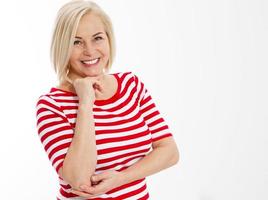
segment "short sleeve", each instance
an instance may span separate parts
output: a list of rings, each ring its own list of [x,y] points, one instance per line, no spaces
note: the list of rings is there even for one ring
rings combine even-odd
[[[36,105],[36,112],[37,128],[39,137],[42,144],[48,156],[48,157],[57,173],[59,176],[59,169],[61,168],[68,149],[71,143],[72,139],[74,133],[72,128],[65,115],[61,109],[57,104],[57,102],[48,96],[40,96]]]
[[[140,91],[140,98],[139,103],[141,115],[143,116],[144,120],[148,127],[151,133],[153,142],[159,140],[163,138],[172,136],[172,134],[169,129],[169,127],[159,111],[156,106],[151,96],[145,86],[143,82],[139,80],[139,79],[135,74],[135,80],[138,87],[138,91]]]

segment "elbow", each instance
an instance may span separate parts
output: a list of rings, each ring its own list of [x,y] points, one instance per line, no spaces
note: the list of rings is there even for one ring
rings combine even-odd
[[[171,160],[171,164],[172,166],[177,164],[179,162],[180,158],[179,150],[178,150],[177,146],[175,146],[172,154],[172,158],[169,160]]]
[[[93,169],[91,174],[90,171],[91,170],[87,171],[89,173],[75,173],[70,171],[66,171],[63,167],[59,170],[59,173],[60,177],[74,189],[79,189],[81,185],[91,185],[91,183],[90,179],[93,174]]]

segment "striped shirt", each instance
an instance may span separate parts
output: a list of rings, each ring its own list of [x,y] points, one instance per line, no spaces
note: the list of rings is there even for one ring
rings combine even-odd
[[[136,75],[131,72],[117,73],[113,74],[118,83],[117,91],[111,98],[103,100],[95,100],[93,107],[93,113],[95,125],[95,129],[97,153],[97,164],[95,173],[100,173],[106,170],[113,170],[122,171],[140,160],[152,150],[152,142],[159,140],[166,137],[172,136],[167,125],[157,109],[148,91]],[[48,157],[56,171],[59,177],[60,188],[57,199],[83,199],[70,192],[71,186],[60,177],[59,170],[62,167],[65,156],[73,138],[78,106],[78,96],[74,93],[54,87],[52,87],[49,93],[39,97],[36,105],[37,127],[39,137]],[[98,200],[105,199],[110,199],[123,200],[121,199],[135,200],[139,199],[144,200],[149,198],[149,194],[146,187],[145,177],[121,186],[92,199]]]

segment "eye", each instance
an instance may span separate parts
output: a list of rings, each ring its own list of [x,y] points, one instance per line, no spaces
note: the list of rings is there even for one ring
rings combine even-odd
[[[74,43],[74,45],[81,45],[83,43],[81,41],[77,40],[75,40]]]
[[[98,36],[94,38],[96,41],[102,40],[104,38],[100,36]]]

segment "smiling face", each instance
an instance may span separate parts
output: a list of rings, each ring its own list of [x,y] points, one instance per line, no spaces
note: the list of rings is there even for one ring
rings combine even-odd
[[[105,28],[101,20],[95,13],[84,14],[79,23],[69,61],[70,67],[68,76],[72,79],[77,78],[81,78],[89,76],[92,77],[97,76],[103,74],[104,70],[108,64],[109,58],[110,53],[109,40],[106,34]]]

